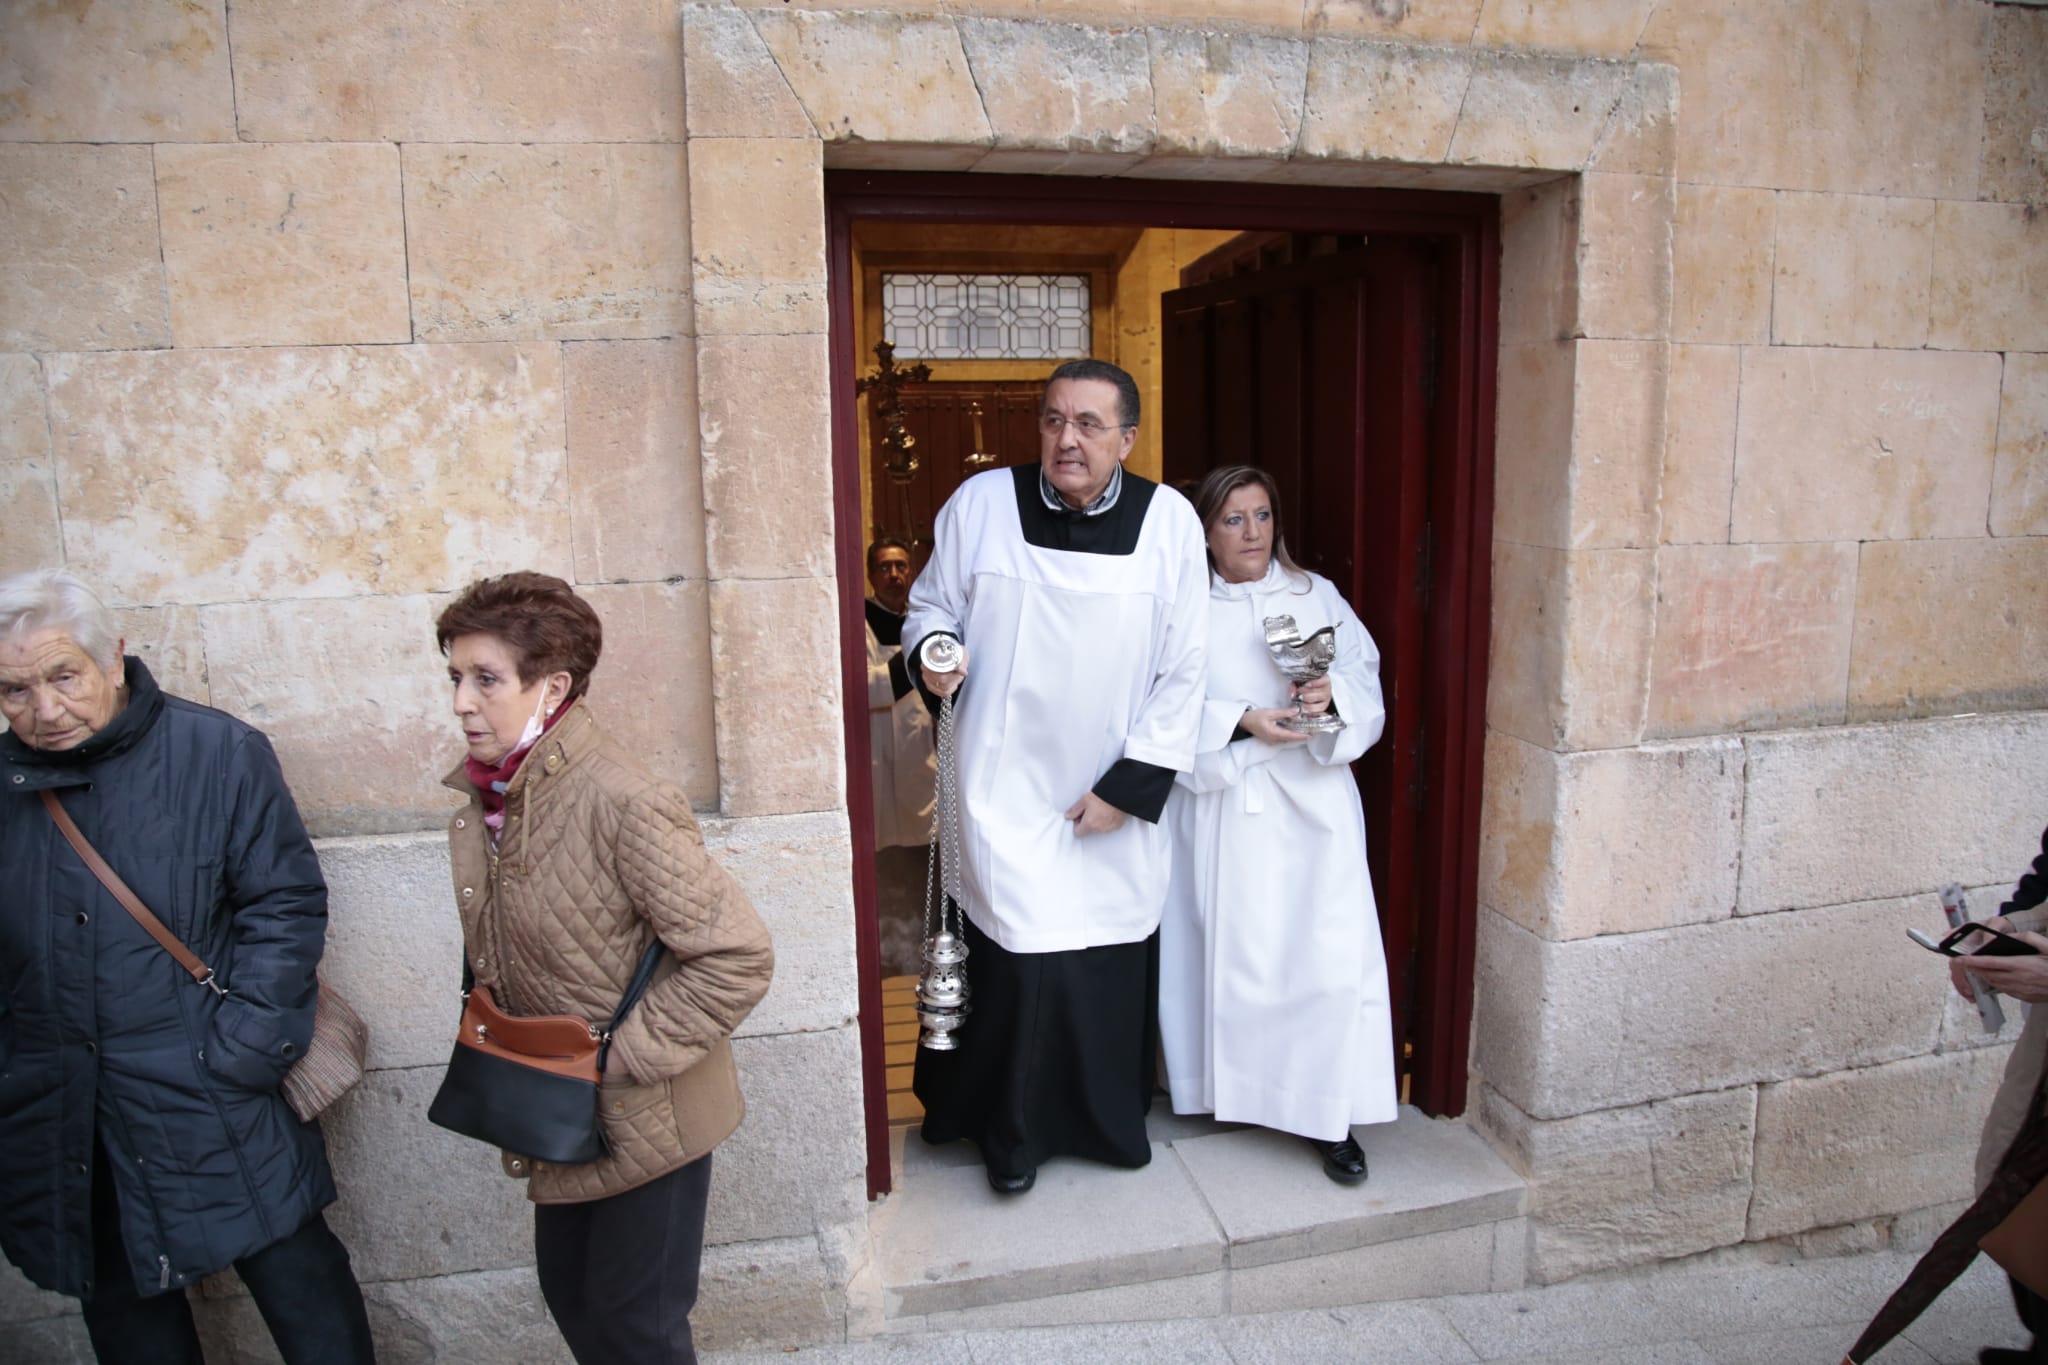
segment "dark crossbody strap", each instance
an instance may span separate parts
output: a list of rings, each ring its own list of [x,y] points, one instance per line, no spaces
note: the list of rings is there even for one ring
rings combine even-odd
[[[599,1069],[603,1069],[613,1034],[645,993],[665,951],[665,945],[657,935],[648,946],[639,962],[620,1003],[601,1033],[598,1053]],[[463,995],[466,999],[475,986],[473,969],[465,953],[463,965]]]
[[[200,983],[224,997],[228,991],[215,981],[213,971],[158,919],[124,882],[85,837],[51,789],[44,788],[39,795],[53,822],[94,875],[151,937]]]

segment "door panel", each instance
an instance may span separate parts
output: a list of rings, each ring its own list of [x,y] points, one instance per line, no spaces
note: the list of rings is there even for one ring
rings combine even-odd
[[[869,541],[884,534],[897,536],[911,543],[914,567],[921,569],[928,556],[936,513],[966,477],[982,470],[1038,460],[1037,417],[1043,385],[1039,382],[936,381],[903,386],[899,400],[918,466],[908,483],[897,483],[884,467],[883,425],[872,404],[868,405],[873,503]]]

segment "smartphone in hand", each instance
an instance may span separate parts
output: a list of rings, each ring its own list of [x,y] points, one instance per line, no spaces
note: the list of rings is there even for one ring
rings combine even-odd
[[[1965,922],[1937,941],[1917,929],[1908,928],[1907,932],[1911,940],[1930,950],[1951,957],[2037,955],[2039,950],[2023,940],[1984,925]],[[1980,936],[1982,941],[1971,942],[1973,936]]]

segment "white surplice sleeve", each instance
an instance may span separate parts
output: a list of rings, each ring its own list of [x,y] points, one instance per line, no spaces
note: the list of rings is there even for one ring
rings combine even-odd
[[[947,632],[965,643],[972,575],[968,559],[968,539],[961,528],[961,507],[965,485],[943,505],[935,522],[933,553],[924,570],[914,579],[900,638],[910,678],[922,694],[922,678],[915,651],[928,636]]]
[[[1165,538],[1165,551],[1177,557],[1174,597],[1167,610],[1154,655],[1151,685],[1133,720],[1124,749],[1123,757],[1184,773],[1192,768],[1203,718],[1209,617],[1208,569],[1204,541],[1192,508],[1177,494],[1162,488],[1154,498],[1171,497],[1171,503],[1157,509],[1171,518],[1172,533]]]
[[[1337,622],[1337,656],[1330,673],[1333,707],[1347,725],[1334,733],[1315,735],[1309,741],[1310,754],[1320,763],[1333,766],[1351,763],[1364,754],[1383,734],[1385,715],[1379,672],[1380,655],[1374,640],[1344,598],[1327,580],[1317,579],[1318,596],[1328,607],[1330,620]]]

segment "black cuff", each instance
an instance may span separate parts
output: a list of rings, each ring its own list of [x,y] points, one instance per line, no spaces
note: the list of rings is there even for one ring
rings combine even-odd
[[[1128,815],[1156,825],[1162,812],[1176,776],[1174,770],[1139,760],[1124,758],[1115,762],[1098,781],[1093,790],[1096,796]]]
[[[888,668],[894,701],[899,701],[914,690],[903,653],[899,650],[897,654],[891,656],[888,662]]]
[[[939,636],[959,640],[958,636],[948,631],[934,631],[902,650],[901,656],[905,661],[905,672],[934,718],[940,713],[941,699],[929,691],[925,684],[922,668],[914,663],[928,640]],[[956,698],[960,695],[956,689]]]

